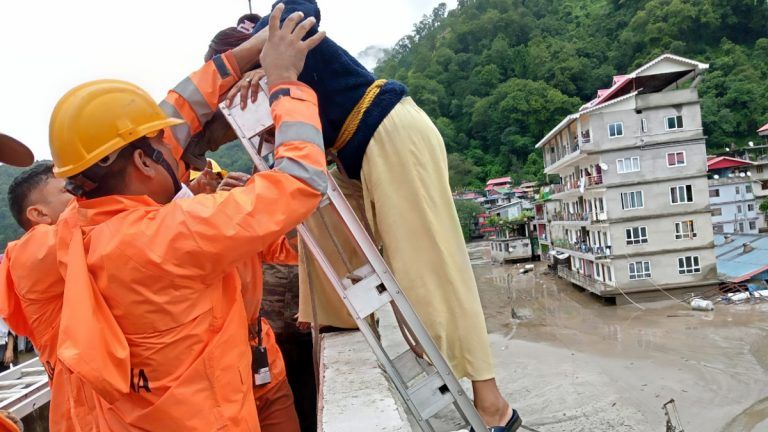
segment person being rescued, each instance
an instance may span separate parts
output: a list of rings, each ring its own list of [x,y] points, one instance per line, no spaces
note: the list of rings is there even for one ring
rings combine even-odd
[[[39,225],[8,247],[0,271],[0,314],[18,334],[27,335],[53,361],[50,430],[110,430],[259,431],[253,388],[246,316],[236,264],[283,244],[282,236],[314,210],[326,189],[323,140],[317,140],[320,126],[315,93],[297,80],[307,53],[323,39],[322,32],[301,41],[314,22],[295,13],[281,25],[278,18],[271,20],[269,34],[261,33],[236,49],[216,57],[187,79],[191,82],[215,83],[212,90],[220,98],[259,58],[271,82],[272,112],[276,127],[292,137],[277,143],[274,170],[254,175],[245,186],[229,192],[172,200],[184,191],[180,183],[189,175],[184,160],[184,133],[195,133],[217,104],[182,103],[169,94],[169,104],[179,111],[179,116],[167,116],[145,91],[130,83],[113,80],[92,81],[72,89],[58,102],[51,119],[51,149],[56,177],[67,178],[67,189],[77,196],[54,225]],[[59,272],[39,272],[41,263]],[[276,6],[277,17],[284,6]]]
[[[339,168],[331,173],[362,221],[368,222],[373,237],[383,248],[385,258],[406,295],[457,377],[466,377],[472,381],[475,406],[491,431],[516,431],[523,424],[519,415],[503,397],[497,386],[486,326],[477,288],[465,246],[448,181],[447,158],[442,137],[430,119],[407,94],[406,86],[396,81],[377,79],[349,53],[329,38],[325,38],[308,56],[299,80],[315,90],[318,96],[323,137]],[[321,326],[355,328],[355,322],[315,261],[309,261],[309,266],[300,266],[300,321],[312,321]],[[244,79],[233,88],[227,98],[230,103],[239,95],[241,106],[252,100],[263,72],[256,70],[244,73]],[[286,0],[282,19],[297,11],[313,17],[320,23],[320,11],[315,0]],[[209,45],[208,55],[212,56],[237,45],[248,38],[232,32],[229,38],[219,38]],[[313,318],[309,285],[315,292],[317,316]],[[262,19],[251,31],[258,32],[267,26],[270,16]],[[320,244],[323,249],[332,250],[333,244]],[[307,248],[299,247],[302,256]],[[317,25],[309,34],[318,31]]]

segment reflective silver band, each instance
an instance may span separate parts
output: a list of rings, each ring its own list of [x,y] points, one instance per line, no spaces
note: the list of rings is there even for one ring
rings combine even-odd
[[[274,169],[290,175],[303,181],[318,192],[324,195],[327,191],[328,181],[325,171],[310,166],[288,157],[282,157],[277,159]]]
[[[171,127],[171,130],[178,143],[182,148],[186,148],[191,138],[191,134],[189,126],[186,122]],[[162,110],[170,117],[185,120],[178,111],[175,106],[163,100],[159,105]]]
[[[314,126],[308,123],[297,121],[283,121],[280,125],[276,132],[275,139],[275,146],[278,147],[282,144],[288,142],[293,142],[297,141],[306,142],[314,144],[319,148],[324,151],[324,146],[322,132]]]

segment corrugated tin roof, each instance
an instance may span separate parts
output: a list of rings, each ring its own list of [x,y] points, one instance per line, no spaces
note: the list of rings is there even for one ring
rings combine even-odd
[[[754,163],[746,160],[725,156],[719,156],[708,160],[707,161],[708,170],[734,167],[743,166],[754,165]]]
[[[756,234],[733,234],[731,237],[733,241],[725,243],[725,235],[715,235],[715,252],[717,259],[717,266],[718,272],[724,275],[729,280],[735,282],[741,282],[761,272],[768,270],[768,235]],[[749,243],[754,249],[748,253],[744,253],[744,243]]]

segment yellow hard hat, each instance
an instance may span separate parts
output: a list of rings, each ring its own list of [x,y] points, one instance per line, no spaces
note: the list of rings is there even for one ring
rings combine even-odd
[[[117,80],[98,80],[85,83],[72,89],[61,98],[54,109],[50,122],[49,135],[51,152],[54,165],[53,171],[56,177],[71,177],[82,172],[103,158],[144,136],[152,136],[164,128],[182,123],[182,120],[168,117],[151,97],[142,89],[134,84]]]
[[[221,168],[219,164],[214,160],[210,158],[206,158],[209,163],[210,161],[212,168],[212,172],[220,174],[222,178],[227,177],[228,171]],[[190,173],[190,181],[195,180],[201,173],[201,171],[191,170]]]

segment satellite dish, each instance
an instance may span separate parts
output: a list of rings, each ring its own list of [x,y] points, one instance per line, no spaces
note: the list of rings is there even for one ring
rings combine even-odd
[[[733,173],[729,173],[729,177],[734,177],[734,174]]]
[[[749,143],[748,141],[748,144],[750,147],[754,147],[754,142],[750,141]]]
[[[719,175],[716,174],[712,177],[716,180],[720,178]]]
[[[739,173],[739,177],[745,177],[746,175],[746,174],[742,172],[743,173]]]
[[[745,174],[749,177],[753,176],[752,175],[750,171],[749,171]]]
[[[608,164],[604,163],[600,163],[599,165],[602,171],[607,171],[608,169]]]
[[[725,147],[725,151],[728,152],[730,151],[730,148],[729,147]]]

